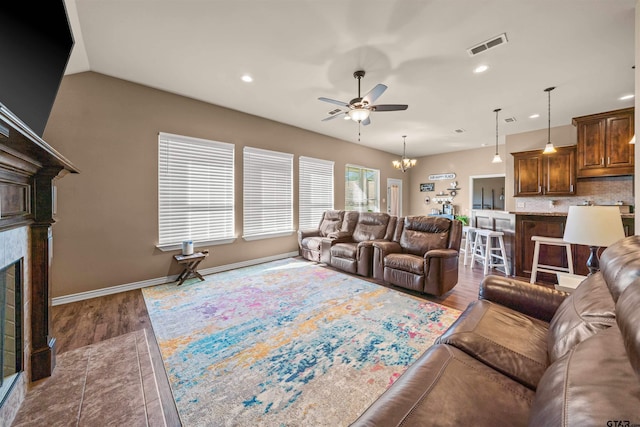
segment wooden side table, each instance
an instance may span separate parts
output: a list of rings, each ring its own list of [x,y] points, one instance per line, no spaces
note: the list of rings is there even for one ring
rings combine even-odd
[[[206,251],[196,252],[190,255],[174,255],[174,259],[181,265],[185,265],[185,269],[181,272],[177,279],[177,287],[184,283],[188,278],[192,277],[196,277],[203,281],[205,280],[201,274],[197,272],[197,268],[201,261],[205,259],[208,255],[208,251],[204,250]]]

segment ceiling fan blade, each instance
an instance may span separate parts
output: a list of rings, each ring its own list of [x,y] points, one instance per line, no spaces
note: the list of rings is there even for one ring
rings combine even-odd
[[[387,86],[383,84],[378,84],[362,98],[363,103],[365,102],[369,104],[370,105],[380,96],[381,96],[383,92],[387,89]]]
[[[343,111],[329,116],[321,120],[324,121],[328,121],[334,119],[338,117],[339,117],[343,116],[348,113]]]
[[[318,99],[322,101],[338,105],[344,107],[349,107],[349,104],[345,102],[323,97],[319,97]]]
[[[408,107],[408,105],[398,104],[387,104],[383,105],[379,105],[371,106],[370,109],[374,111],[393,111],[406,110]]]
[[[361,122],[361,124],[365,126],[370,124],[371,122],[370,117],[367,117],[366,119]]]

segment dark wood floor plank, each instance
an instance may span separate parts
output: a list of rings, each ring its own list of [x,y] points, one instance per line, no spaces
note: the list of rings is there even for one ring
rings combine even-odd
[[[133,290],[112,295],[56,306],[52,308],[53,324],[53,333],[57,340],[57,350],[59,354],[141,329],[147,329],[150,350],[166,420],[169,427],[180,426],[180,422],[155,336],[141,290]],[[459,310],[464,310],[467,305],[478,298],[479,285],[483,278],[483,271],[480,265],[465,267],[460,260],[458,284],[448,293],[440,297],[430,296],[393,287],[395,289]],[[498,271],[493,271],[492,274],[505,275]],[[368,279],[373,282],[382,285],[381,283]]]

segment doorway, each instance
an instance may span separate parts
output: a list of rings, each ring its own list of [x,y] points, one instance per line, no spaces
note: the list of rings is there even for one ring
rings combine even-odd
[[[470,195],[470,203],[471,209],[480,210],[496,210],[503,211],[505,208],[505,174],[497,174],[495,175],[486,175],[470,176],[470,186],[471,190]]]
[[[401,217],[402,215],[402,179],[387,178],[387,212],[389,215]]]

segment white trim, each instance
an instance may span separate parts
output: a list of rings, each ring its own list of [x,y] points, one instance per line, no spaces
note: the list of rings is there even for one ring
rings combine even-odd
[[[89,291],[77,293],[59,297],[52,298],[52,306],[60,305],[118,293],[167,283],[174,282],[178,276],[176,275],[163,277],[135,282]],[[212,274],[235,269],[259,264],[271,261],[298,256],[298,251],[264,257],[200,270],[197,271],[203,275]]]
[[[233,243],[236,239],[236,237],[233,238],[220,240],[213,240],[198,242],[194,242],[194,248],[212,246]],[[182,249],[182,242],[177,244],[159,245],[154,246],[158,249],[164,252],[180,250]]]
[[[487,174],[473,175],[469,176],[469,219],[471,219],[471,212],[474,210],[478,210],[473,208],[474,179],[479,178],[479,179],[486,178],[494,178],[505,177],[505,185],[506,183],[506,173],[496,173],[494,174]],[[505,208],[506,206],[506,199],[505,201]],[[505,188],[506,191],[506,185]]]

